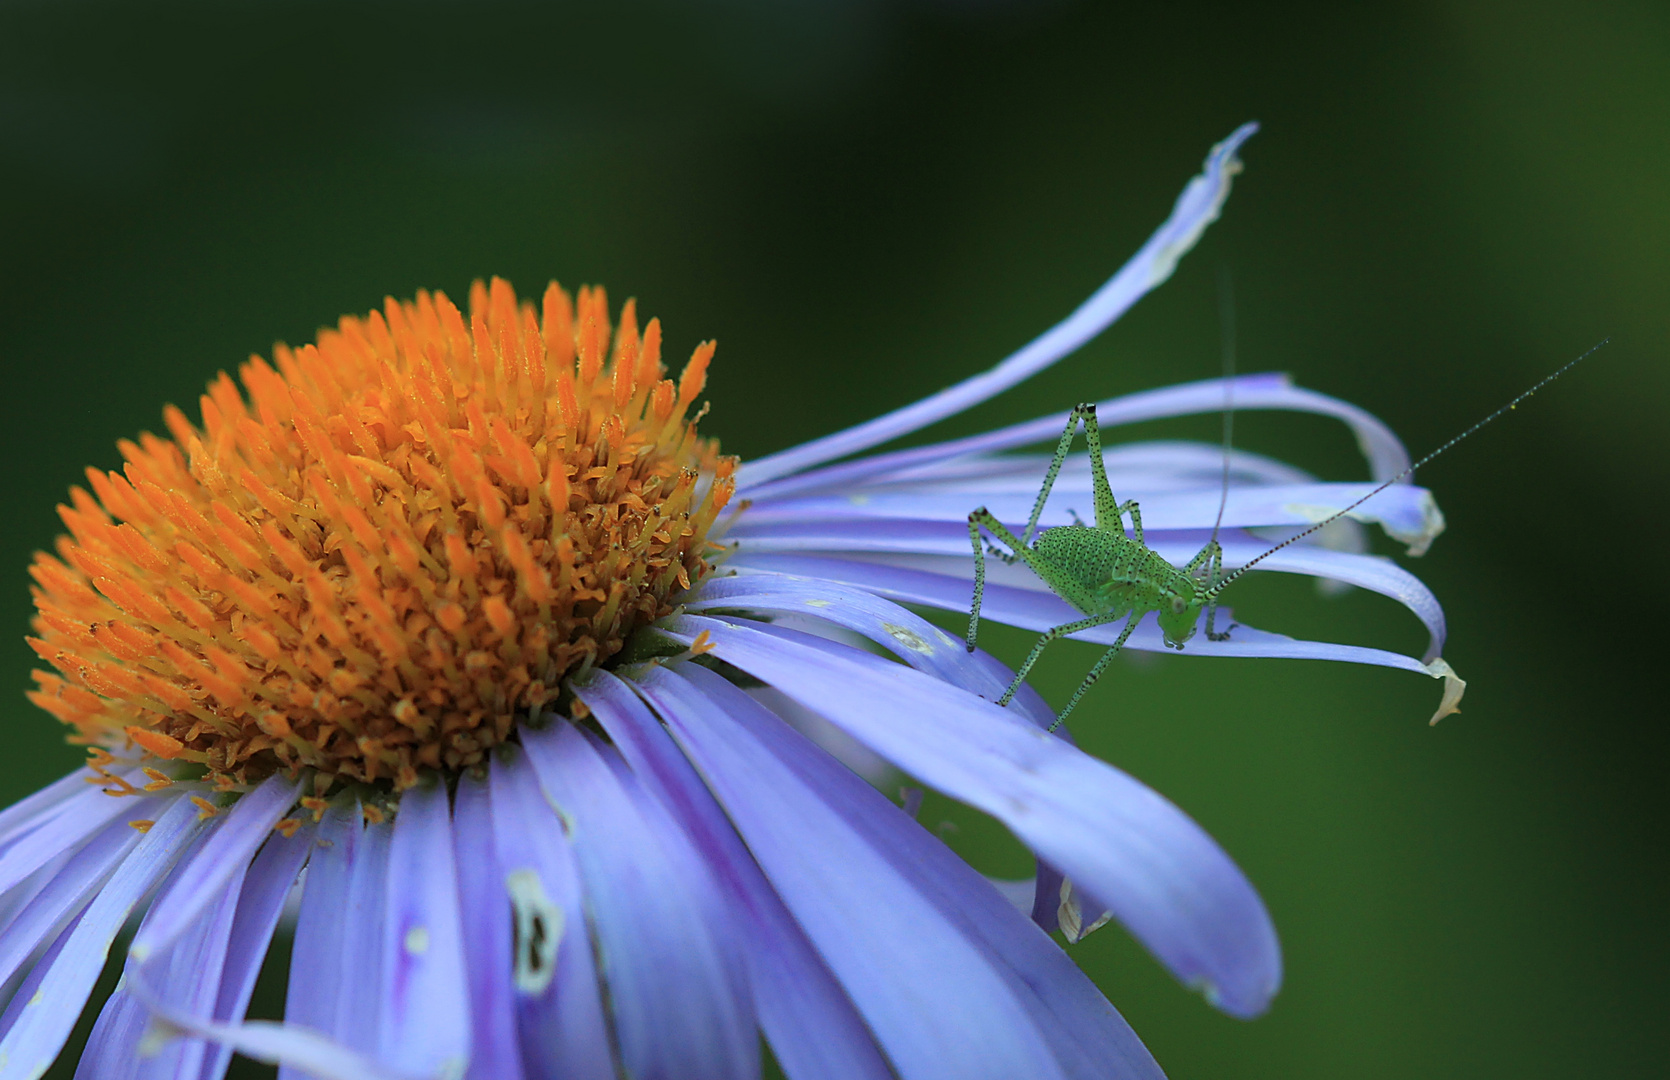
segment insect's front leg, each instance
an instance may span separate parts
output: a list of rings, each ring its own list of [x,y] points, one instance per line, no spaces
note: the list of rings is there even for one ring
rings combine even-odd
[[[1128,612],[1121,610],[1093,616],[1051,628],[1043,633],[1017,672],[1009,687],[998,702],[999,706],[1006,706],[1012,699],[1047,645],[1057,638],[1111,622],[1125,616]],[[1133,612],[1133,623],[1137,616]]]
[[[1048,730],[1052,732],[1062,724],[1088,689],[1096,682],[1113,659],[1122,649],[1143,614],[1133,609],[1126,624],[1115,643],[1110,647],[1092,668]]]
[[[1007,554],[992,546],[991,553],[1010,565],[1023,555],[1026,549],[1015,536],[983,505],[968,516],[969,535],[974,557],[975,574],[969,626],[966,637],[968,652],[975,652],[980,611],[982,606],[986,572],[985,557],[987,545],[982,544],[980,531],[983,527],[1000,541],[1011,548]]]
[[[1206,619],[1205,632],[1207,639],[1211,641],[1226,641],[1238,624],[1233,623],[1222,633],[1215,632],[1216,594],[1213,590],[1222,576],[1222,548],[1214,539],[1208,546],[1211,552],[1207,581]]]

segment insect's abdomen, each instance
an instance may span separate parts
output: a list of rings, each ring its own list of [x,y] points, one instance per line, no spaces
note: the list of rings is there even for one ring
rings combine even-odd
[[[1062,597],[1087,614],[1099,614],[1129,607],[1148,571],[1145,557],[1158,557],[1127,537],[1080,526],[1064,526],[1046,530],[1038,536],[1034,549],[1050,566],[1053,580],[1046,582]]]

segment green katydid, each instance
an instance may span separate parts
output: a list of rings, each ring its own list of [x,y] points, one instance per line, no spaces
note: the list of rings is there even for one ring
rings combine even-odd
[[[1510,410],[1606,344],[1605,339],[1355,502],[1225,574],[1215,525],[1209,542],[1183,567],[1174,566],[1144,544],[1140,510],[1136,501],[1116,502],[1104,466],[1095,404],[1080,404],[1071,412],[1023,533],[1018,537],[983,506],[968,515],[969,533],[975,560],[975,576],[967,643],[969,651],[975,650],[986,573],[982,528],[1009,550],[1005,552],[992,545],[991,554],[1007,563],[1023,562],[1057,595],[1086,616],[1043,632],[997,704],[1008,705],[1047,645],[1054,639],[1126,618],[1118,638],[1090,670],[1049,729],[1059,727],[1123,647],[1141,618],[1154,611],[1166,646],[1180,650],[1193,635],[1203,607],[1208,640],[1227,640],[1229,632],[1215,630],[1217,602],[1224,589],[1256,564],[1338,520]],[[1095,517],[1093,526],[1081,522],[1037,531],[1038,521],[1082,420],[1091,468]],[[1125,533],[1124,516],[1131,517],[1131,535]]]

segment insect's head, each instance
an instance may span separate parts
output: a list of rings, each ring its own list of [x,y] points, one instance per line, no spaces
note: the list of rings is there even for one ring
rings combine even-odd
[[[1184,644],[1194,635],[1201,605],[1195,594],[1193,583],[1186,579],[1176,582],[1173,588],[1168,589],[1157,611],[1157,618],[1166,646],[1181,650]]]

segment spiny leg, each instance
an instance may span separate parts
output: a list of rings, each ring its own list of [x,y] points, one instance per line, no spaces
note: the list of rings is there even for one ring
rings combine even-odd
[[[1088,414],[1092,418],[1086,424],[1093,423],[1094,405],[1081,404],[1072,410],[1051,462],[1022,536],[1021,546],[1029,546],[1035,533],[1039,519],[1068,453],[1079,421]]]
[[[1017,672],[1012,682],[998,703],[1001,707],[1008,705],[1047,645],[1057,638],[1117,620],[1125,615],[1126,611],[1117,611],[1093,616],[1051,628],[1043,633]]]
[[[1074,709],[1081,698],[1099,678],[1113,659],[1122,649],[1141,617],[1143,613],[1133,610],[1124,628],[1116,641],[1095,664],[1052,724],[1048,730],[1054,732]]]
[[[1088,454],[1093,478],[1093,492],[1097,527],[1104,529],[1113,528],[1123,533],[1123,525],[1120,516],[1122,509],[1130,508],[1133,514],[1138,542],[1141,542],[1140,518],[1136,515],[1134,501],[1121,506],[1116,503],[1107,477],[1100,438],[1095,404],[1082,404],[1074,411],[1083,417]]]
[[[1133,537],[1136,543],[1144,544],[1142,520],[1137,500],[1129,500],[1116,508],[1116,518],[1113,528],[1123,533],[1123,522],[1119,516],[1127,513],[1131,516]]]
[[[1238,624],[1231,623],[1230,627],[1221,633],[1215,632],[1216,598],[1215,588],[1222,575],[1222,548],[1214,539],[1209,545],[1212,551],[1208,574],[1208,588],[1206,606],[1206,620],[1205,633],[1209,641],[1224,641],[1229,639],[1232,632]]]
[[[983,527],[1011,549],[1006,555],[993,548],[991,553],[1011,565],[1018,559],[1025,559],[1030,566],[1033,562],[1028,556],[1028,549],[983,506],[970,513],[968,520],[970,540],[975,562],[975,576],[969,626],[966,637],[968,652],[975,652],[980,611],[982,606],[986,572],[985,559],[985,546],[981,543],[980,530]]]

